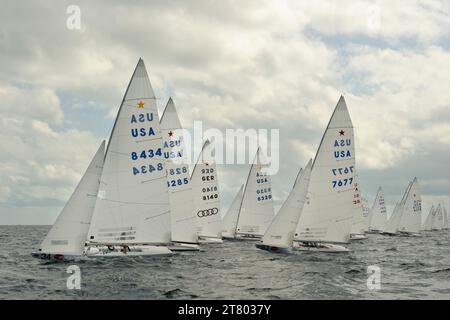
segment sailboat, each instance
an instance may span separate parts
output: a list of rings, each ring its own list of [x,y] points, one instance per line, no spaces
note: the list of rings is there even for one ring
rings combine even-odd
[[[354,214],[353,221],[350,233],[350,240],[364,240],[368,238],[365,235],[365,219],[361,199],[359,180],[359,177],[356,173],[355,178],[355,186],[354,191],[355,189],[354,200]]]
[[[448,229],[450,228],[448,214],[446,209],[443,205],[442,209],[443,209],[444,225],[443,229]]]
[[[369,233],[382,233],[386,227],[387,223],[387,210],[386,208],[384,194],[381,187],[378,188],[377,194],[370,212],[369,221]]]
[[[44,239],[39,248],[38,252],[33,252],[32,256],[38,258],[52,260],[72,260],[82,256],[85,243],[99,187],[101,172],[102,174],[105,148],[104,140],[95,154],[83,176],[50,230]]]
[[[243,193],[235,229],[235,234],[234,238],[240,240],[258,240],[262,238],[274,216],[274,209],[273,205],[271,181],[270,177],[265,170],[267,166],[263,160],[260,147],[258,147],[254,160],[251,166]]]
[[[238,219],[240,207],[241,205],[243,194],[244,185],[241,186],[238,192],[235,196],[228,210],[223,219],[223,224],[222,237],[225,239],[234,239],[236,234],[236,227]]]
[[[361,204],[354,204],[355,188],[355,154],[353,126],[344,97],[342,95],[338,102],[320,143],[312,168],[306,201],[294,235],[293,248],[302,251],[314,251],[335,253],[342,252],[350,252],[347,248],[341,245],[349,242],[355,207]]]
[[[420,232],[421,223],[422,203],[420,189],[417,177],[415,178],[412,183],[404,202],[402,213],[399,224],[398,229],[398,233],[405,235],[418,235]]]
[[[399,203],[397,203],[387,223],[386,227],[383,231],[383,234],[392,236],[397,234],[400,223],[402,216],[406,199],[407,196],[412,185],[412,181],[411,183],[410,181],[401,200]]]
[[[430,210],[423,224],[422,229],[424,231],[431,231],[433,227],[435,217],[436,213],[436,209],[434,205],[430,208]]]
[[[140,58],[132,76],[117,115],[105,155],[99,190],[88,234],[85,252],[86,256],[124,256],[171,255],[172,253],[166,246],[171,240],[170,210],[165,161],[163,153],[163,140],[161,134],[155,95],[151,86],[143,60]]]
[[[166,164],[167,178],[167,186],[169,190],[169,194],[171,225],[171,240],[174,243],[168,246],[171,251],[195,251],[199,250],[195,211],[195,206],[189,171],[189,167],[187,163],[184,138],[182,131],[182,127],[172,98],[169,99],[160,121],[162,135],[164,142],[164,156]]]
[[[262,239],[261,243],[256,244],[257,248],[273,252],[290,252],[293,244],[294,233],[301,215],[304,205],[308,188],[312,165],[312,160],[310,160],[304,170],[301,169],[298,174],[293,187],[286,200],[269,226]]]
[[[209,140],[205,140],[202,149],[191,175],[191,182],[193,190],[195,205],[196,222],[199,241],[201,243],[222,243],[222,221],[220,211],[220,201],[218,183],[217,169],[215,160],[212,154],[213,149]]]
[[[439,204],[435,212],[435,215],[433,220],[432,229],[434,231],[439,231],[443,229],[444,225],[444,220],[442,208],[441,204]]]

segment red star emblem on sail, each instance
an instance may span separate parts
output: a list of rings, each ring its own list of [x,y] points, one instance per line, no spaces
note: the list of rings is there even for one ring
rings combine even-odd
[[[173,136],[173,132],[171,131],[168,132],[169,137],[172,137]]]
[[[340,136],[344,136],[345,135],[345,131],[341,129],[339,132]]]

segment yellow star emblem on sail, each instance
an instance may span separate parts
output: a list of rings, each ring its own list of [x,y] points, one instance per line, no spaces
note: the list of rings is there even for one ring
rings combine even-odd
[[[139,101],[138,105],[137,103],[138,107],[139,108],[144,108],[145,103],[143,101]]]

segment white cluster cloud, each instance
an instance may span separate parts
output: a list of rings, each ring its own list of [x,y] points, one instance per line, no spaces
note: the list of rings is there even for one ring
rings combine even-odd
[[[443,197],[450,192],[450,178],[437,171],[445,169],[434,156],[449,157],[450,131],[450,93],[447,88],[449,81],[450,54],[443,44],[448,36],[450,11],[447,1],[379,1],[373,0],[328,2],[324,1],[192,1],[115,2],[97,1],[78,1],[81,11],[81,30],[66,29],[66,7],[74,3],[43,1],[36,3],[7,2],[1,10],[0,58],[0,180],[0,223],[9,206],[62,206],[101,141],[94,129],[74,127],[75,118],[88,110],[96,113],[104,133],[110,129],[119,103],[137,59],[143,56],[161,108],[169,96],[173,96],[183,124],[190,129],[194,120],[202,120],[205,127],[226,128],[280,128],[280,173],[273,178],[274,195],[278,205],[285,197],[298,169],[313,157],[326,124],[341,93],[345,94],[357,133],[357,155],[363,186],[372,197],[379,184],[386,185],[392,204],[415,174],[424,182],[424,191]],[[221,167],[220,178],[226,208],[245,177],[246,166]],[[420,160],[433,162],[435,170],[430,170]]]

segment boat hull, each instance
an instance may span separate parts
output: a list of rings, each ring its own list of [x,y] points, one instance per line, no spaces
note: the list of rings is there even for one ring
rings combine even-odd
[[[183,243],[173,243],[169,245],[168,244],[168,249],[173,252],[177,252],[194,251],[199,251],[200,249],[199,245],[195,244]]]
[[[223,243],[223,241],[222,239],[213,237],[199,236],[199,238],[198,239],[200,244],[218,244]]]
[[[129,247],[129,251],[122,251],[120,245],[119,247],[115,246],[111,247],[103,246],[98,247],[96,246],[86,248],[84,255],[89,258],[110,257],[119,257],[142,256],[171,256],[175,254],[167,247],[165,246],[141,245],[143,246],[133,246]]]
[[[290,248],[274,246],[258,243],[259,244],[255,244],[255,247],[259,249],[273,253],[291,253],[292,251],[292,249]]]
[[[65,262],[70,261],[74,261],[82,258],[82,255],[67,254],[53,253],[36,252],[32,252],[31,254],[33,258],[35,258],[48,261]]]
[[[309,245],[301,242],[294,242],[293,247],[294,251],[314,252],[335,253],[347,253],[351,251],[351,250],[343,246],[334,244],[324,243],[317,243],[313,245]]]
[[[357,241],[364,240],[368,239],[368,237],[364,235],[360,234],[353,234],[351,235],[350,236],[350,240]]]

